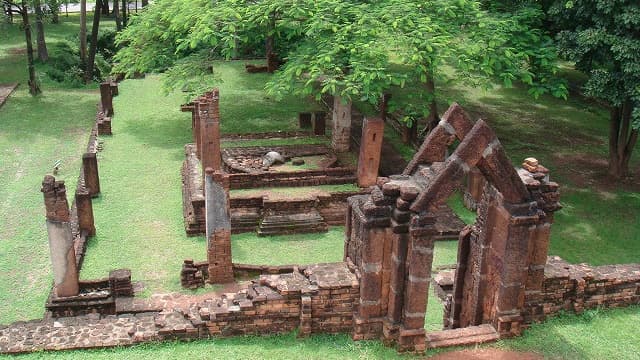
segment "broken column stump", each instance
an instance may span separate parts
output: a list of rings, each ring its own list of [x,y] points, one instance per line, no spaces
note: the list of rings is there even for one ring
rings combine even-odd
[[[100,84],[101,106],[105,117],[112,117],[114,113],[113,109],[112,96],[111,82],[104,82]]]
[[[222,170],[222,162],[220,148],[220,132],[219,99],[219,93],[218,89],[214,89],[213,91],[207,94],[206,101],[204,105],[201,102],[200,107],[205,107],[207,111],[200,113],[205,116],[200,119],[201,129],[200,133],[201,139],[201,155],[200,157],[203,170],[210,167],[215,171]]]
[[[71,229],[69,208],[66,196],[66,189],[63,181],[56,181],[52,175],[46,175],[42,183],[42,190],[46,211],[46,222],[52,266],[54,278],[54,295],[58,297],[66,297],[78,295],[79,291],[79,284],[74,245],[74,238]]]
[[[75,202],[77,211],[78,219],[78,226],[80,231],[86,231],[88,236],[95,236],[96,232],[94,221],[94,216],[92,206],[92,202],[91,195],[86,188],[81,190],[77,190],[75,196]]]
[[[97,158],[96,153],[85,153],[82,158],[83,162],[84,184],[89,193],[93,197],[97,197],[100,192],[100,186],[98,168]]]
[[[231,248],[231,227],[230,212],[229,189],[229,175],[221,171],[215,171],[209,167],[205,169],[205,200],[206,222],[207,256],[209,265],[208,270],[208,282],[214,284],[234,282]]]

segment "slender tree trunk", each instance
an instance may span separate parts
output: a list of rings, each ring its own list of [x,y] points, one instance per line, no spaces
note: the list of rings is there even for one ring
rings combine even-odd
[[[108,16],[110,13],[109,7],[109,3],[108,0],[104,0],[102,1],[101,2],[101,9],[102,15]]]
[[[148,0],[143,0],[141,1],[141,5],[144,9],[144,7],[148,6]]]
[[[40,94],[41,90],[38,83],[35,72],[33,50],[32,40],[31,29],[29,21],[28,12],[27,0],[22,0],[22,9],[21,13],[25,35],[26,42],[27,48],[27,54],[28,68],[29,78],[28,82],[30,94],[34,96]]]
[[[94,65],[95,57],[97,49],[97,44],[99,27],[101,12],[97,9],[100,9],[102,0],[96,0],[96,10],[94,13],[91,37],[88,55],[85,74],[85,83],[89,83],[92,81],[94,73]]]
[[[40,0],[35,0],[34,4],[36,16],[37,40],[37,49],[38,59],[42,62],[48,61],[48,53],[46,44],[44,28],[43,19],[43,14]]]
[[[609,159],[608,174],[615,179],[623,178],[629,174],[629,164],[632,153],[638,139],[638,129],[632,129],[631,122],[631,116],[633,109],[632,101],[628,98],[621,106],[612,108],[610,118],[609,151]]]
[[[87,62],[87,36],[86,17],[87,13],[86,12],[86,0],[80,0],[80,35],[79,33],[80,40],[80,53],[81,63],[84,68]]]
[[[435,92],[435,84],[434,80],[433,73],[429,72],[427,76],[426,89],[431,98],[429,104],[429,113],[426,119],[426,133],[430,132],[434,128],[435,128],[440,120],[438,113]]]
[[[56,1],[52,1],[50,4],[50,9],[52,17],[52,23],[54,24],[58,24],[59,22],[59,16],[60,6],[60,2]]]
[[[122,28],[124,28],[127,26],[128,8],[127,4],[128,4],[127,0],[122,0],[122,12],[121,16],[122,20]],[[118,1],[116,0],[115,0],[116,2]]]
[[[275,44],[274,34],[275,36],[275,14],[271,14],[271,17],[265,43],[265,48],[267,64],[267,70],[270,74],[276,71],[278,66],[277,61],[277,56],[274,50]]]
[[[113,7],[113,14],[115,19],[116,25],[116,29],[118,32],[122,30],[122,23],[120,15],[119,7],[116,0]]]

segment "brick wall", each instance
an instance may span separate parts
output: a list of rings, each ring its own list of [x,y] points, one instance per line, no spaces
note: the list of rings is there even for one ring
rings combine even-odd
[[[580,313],[584,310],[600,307],[611,308],[640,304],[640,264],[592,266],[585,264],[570,264],[558,257],[549,257],[545,269],[545,277],[542,294],[535,297],[527,296],[525,299],[526,305],[524,317],[526,322],[540,321],[557,313],[562,310]]]

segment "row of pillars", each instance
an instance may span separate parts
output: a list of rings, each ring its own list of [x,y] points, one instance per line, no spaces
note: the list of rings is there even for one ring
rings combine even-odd
[[[64,181],[57,181],[53,175],[46,175],[43,180],[41,190],[43,194],[46,213],[46,222],[52,267],[54,278],[54,295],[58,297],[67,297],[79,295],[79,278],[78,271],[79,265],[75,250],[75,241],[71,227],[70,211]],[[82,236],[90,237],[96,235],[92,199],[100,194],[100,188],[96,153],[87,153],[83,155],[82,168],[84,181],[77,189],[75,195],[75,203],[78,220],[78,229]]]
[[[182,112],[192,112],[192,127],[197,156],[200,160],[204,181],[206,228],[208,269],[208,282],[214,284],[234,282],[232,262],[229,187],[229,175],[223,171],[221,156],[221,143],[219,101],[219,89],[213,89],[191,103],[181,107]]]

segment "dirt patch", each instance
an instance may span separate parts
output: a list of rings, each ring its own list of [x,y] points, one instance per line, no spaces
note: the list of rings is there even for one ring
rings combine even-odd
[[[589,187],[606,191],[612,191],[618,189],[622,189],[628,191],[640,192],[640,182],[634,180],[640,178],[640,169],[636,170],[632,175],[627,178],[617,182],[610,178],[607,173],[608,161],[606,158],[593,154],[578,153],[576,154],[555,154],[553,158],[554,167],[560,176],[565,177],[578,187]]]
[[[16,48],[12,48],[8,49],[8,53],[12,55],[23,55],[27,54],[27,50],[26,48],[14,47]]]
[[[442,353],[430,358],[434,360],[542,360],[544,356],[530,352],[524,352],[508,351],[497,349],[488,348],[484,349],[465,350]]]
[[[15,89],[18,85],[17,83],[13,83],[11,84],[0,84],[0,107],[3,107],[2,106],[10,95]]]

